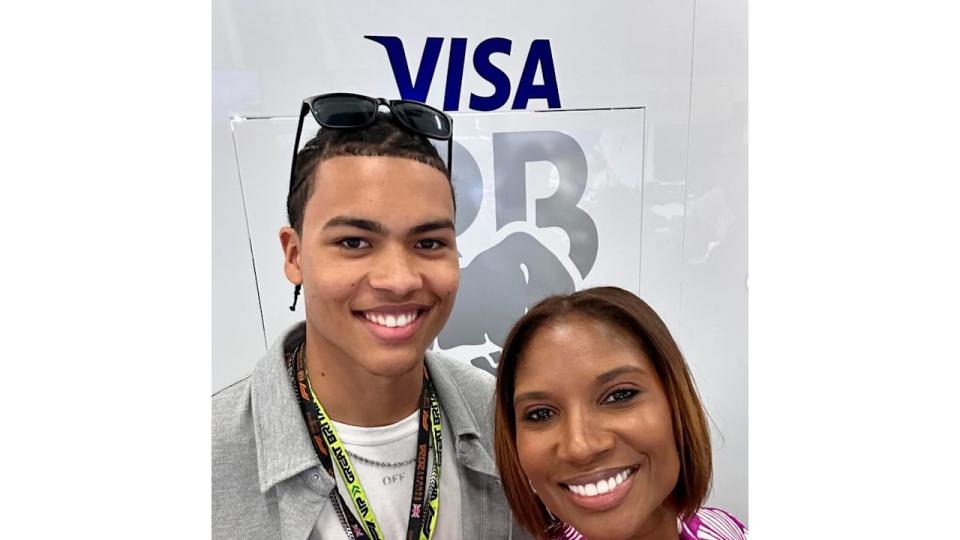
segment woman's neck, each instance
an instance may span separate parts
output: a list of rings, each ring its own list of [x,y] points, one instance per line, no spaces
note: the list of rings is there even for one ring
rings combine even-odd
[[[652,514],[648,518],[644,523],[639,532],[632,540],[679,540],[679,532],[677,526],[677,513],[671,509],[665,506],[661,506]]]

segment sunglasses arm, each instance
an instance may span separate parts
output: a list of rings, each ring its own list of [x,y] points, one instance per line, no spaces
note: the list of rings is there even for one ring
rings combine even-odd
[[[293,154],[291,164],[291,168],[289,184],[289,193],[292,193],[294,186],[294,179],[296,167],[296,162],[299,146],[299,142],[305,117],[309,110],[309,104],[305,101],[302,105],[299,117],[293,150]]]
[[[448,141],[448,155],[447,166],[451,179],[452,183],[452,151],[454,142],[452,136]]]

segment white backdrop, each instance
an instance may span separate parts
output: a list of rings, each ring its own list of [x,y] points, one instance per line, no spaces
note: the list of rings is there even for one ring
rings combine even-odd
[[[673,331],[692,368],[714,426],[715,486],[709,502],[747,519],[746,400],[746,3],[658,0],[639,2],[553,2],[549,9],[525,3],[494,1],[469,6],[429,1],[401,8],[361,1],[341,4],[298,1],[274,3],[239,0],[214,2],[213,155],[213,381],[214,391],[245,375],[282,328],[303,315],[287,311],[293,289],[284,278],[277,231],[284,222],[284,202],[296,115],[304,96],[343,90],[396,99],[407,85],[436,107],[454,108],[456,148],[453,167],[458,188],[458,230],[464,276],[456,310],[436,345],[484,370],[493,368],[503,327],[522,313],[523,304],[549,292],[612,283],[637,292],[655,307]],[[491,290],[490,278],[519,303],[494,309],[482,303]],[[403,44],[403,55],[389,60],[386,47],[364,36]],[[521,87],[557,98],[516,99]],[[437,58],[432,79],[427,70],[434,52]],[[410,71],[394,78],[394,67],[403,65]]]

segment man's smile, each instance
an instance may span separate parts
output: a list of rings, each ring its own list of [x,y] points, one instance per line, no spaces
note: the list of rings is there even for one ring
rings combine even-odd
[[[400,327],[404,327],[414,322],[418,318],[419,310],[415,310],[407,313],[401,313],[397,315],[380,313],[368,311],[362,312],[364,317],[369,321],[389,328]]]
[[[354,315],[363,321],[367,329],[380,341],[396,344],[406,342],[417,334],[425,315],[431,311],[429,307],[419,304],[395,305],[379,306],[366,310],[354,311]]]

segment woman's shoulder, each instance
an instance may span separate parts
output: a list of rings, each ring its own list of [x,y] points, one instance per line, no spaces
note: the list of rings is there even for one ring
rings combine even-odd
[[[722,509],[706,507],[702,507],[693,515],[681,521],[680,540],[716,539],[725,540],[744,540],[748,539],[746,527],[735,517]]]

